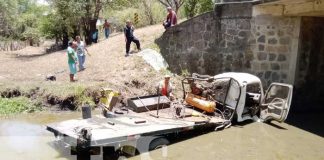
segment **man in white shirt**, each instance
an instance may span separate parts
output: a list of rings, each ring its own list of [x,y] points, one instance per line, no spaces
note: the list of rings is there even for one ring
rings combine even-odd
[[[85,69],[84,65],[86,56],[85,54],[87,53],[90,57],[90,53],[89,55],[87,48],[86,50],[86,43],[85,45],[84,41],[81,41],[81,37],[80,36],[76,36],[77,48],[76,52],[77,50],[77,52],[79,64],[79,71],[83,71]]]

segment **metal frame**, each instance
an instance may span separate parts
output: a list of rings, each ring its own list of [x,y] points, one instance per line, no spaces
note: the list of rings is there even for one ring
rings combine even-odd
[[[191,80],[206,81],[210,79],[208,78],[213,78],[214,82],[215,80],[228,79],[229,79],[229,84],[228,82],[229,87],[227,89],[226,94],[224,100],[224,102],[218,102],[220,103],[225,107],[233,110],[234,109],[226,106],[226,101],[228,96],[229,90],[233,81],[239,86],[239,94],[238,99],[235,106],[233,113],[230,118],[229,120],[232,120],[233,117],[236,112],[240,99],[241,95],[242,89],[239,82],[233,78],[230,77],[214,78],[210,76],[204,75],[200,75],[195,73],[194,72],[192,77],[188,77],[184,78],[181,82],[182,82],[183,95],[183,99],[185,99],[186,95],[185,84],[189,84],[188,81],[189,80]],[[203,77],[206,79],[199,78],[197,77]],[[184,81],[186,81],[187,79],[187,82]]]

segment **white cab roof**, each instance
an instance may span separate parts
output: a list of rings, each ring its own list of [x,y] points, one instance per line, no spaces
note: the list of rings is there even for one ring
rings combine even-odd
[[[229,72],[220,74],[214,76],[214,78],[232,78],[238,81],[239,84],[240,82],[240,85],[254,83],[261,83],[260,77],[259,79],[257,76],[247,73],[232,72]]]

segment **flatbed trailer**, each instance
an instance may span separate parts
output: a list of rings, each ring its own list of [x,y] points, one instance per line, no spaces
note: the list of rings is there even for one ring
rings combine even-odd
[[[97,147],[112,147],[116,150],[114,151],[121,150],[123,146],[132,146],[142,153],[156,148],[161,145],[168,145],[166,144],[155,144],[159,146],[150,146],[150,143],[156,139],[166,138],[171,135],[175,135],[187,131],[194,130],[195,128],[208,127],[223,127],[226,121],[220,117],[210,116],[202,113],[198,116],[190,116],[176,117],[173,107],[160,109],[158,118],[153,116],[157,111],[153,111],[141,113],[136,113],[132,111],[125,111],[125,113],[121,115],[117,114],[113,114],[114,117],[108,118],[102,115],[96,115],[92,118],[86,119],[76,119],[65,121],[60,123],[48,124],[47,126],[47,130],[52,131],[59,141],[64,144],[65,147],[75,147],[79,146],[80,148]],[[196,115],[196,110],[187,107],[184,112],[188,115],[192,114],[194,112]],[[90,133],[91,131],[91,138],[88,138],[84,133],[85,130]],[[127,153],[131,155],[135,153]]]

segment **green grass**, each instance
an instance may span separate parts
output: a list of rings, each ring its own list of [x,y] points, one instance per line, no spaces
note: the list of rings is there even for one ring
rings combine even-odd
[[[14,98],[9,98],[11,99],[5,98],[0,98],[0,115],[7,115],[21,113],[25,112],[29,113],[42,110],[41,109],[41,106],[37,104],[36,104],[27,98],[25,97],[18,97]]]
[[[85,87],[80,85],[75,88],[74,89],[74,94],[76,98],[77,104],[78,106],[82,106],[86,104],[90,105],[92,107],[96,106],[95,105],[95,101],[94,103],[93,98],[86,94],[86,90],[87,91]]]
[[[60,100],[64,100],[70,97],[74,97],[74,104],[78,107],[88,104],[92,107],[96,107],[93,96],[92,96],[94,92],[98,92],[100,88],[108,85],[104,83],[90,83],[85,85],[78,83],[65,83],[61,82],[45,83],[39,82],[41,83],[35,83],[31,82],[29,83],[7,83],[1,86],[0,87],[0,94],[6,91],[10,91],[14,89],[19,91],[21,93],[21,97],[9,97],[8,99],[4,98],[0,98],[0,115],[7,114],[14,114],[24,112],[32,112],[34,109],[39,111],[38,107],[45,109],[41,104],[47,104],[47,97],[56,97]],[[38,88],[32,98],[27,98],[31,91],[36,89],[34,88]],[[76,108],[77,110],[80,108]]]

